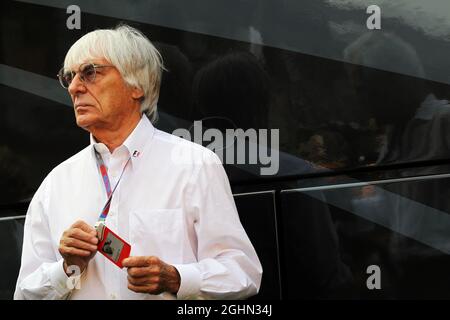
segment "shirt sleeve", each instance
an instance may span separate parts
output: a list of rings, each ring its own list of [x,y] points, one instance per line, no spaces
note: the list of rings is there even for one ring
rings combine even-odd
[[[51,239],[47,217],[45,213],[46,203],[48,199],[47,190],[49,182],[48,177],[46,178],[34,196],[29,206],[25,222],[21,266],[14,295],[14,299],[18,300],[27,299],[66,299],[77,284],[71,281],[64,271],[63,266],[63,260],[56,257]]]
[[[194,227],[196,231],[198,245],[197,250],[197,263],[175,265],[180,275],[181,283],[177,295],[177,299],[243,299],[258,293],[260,286],[262,274],[262,267],[254,248],[249,239],[240,221],[226,173],[217,155],[207,150],[204,160],[191,181],[186,198],[186,205],[190,213],[194,215]]]

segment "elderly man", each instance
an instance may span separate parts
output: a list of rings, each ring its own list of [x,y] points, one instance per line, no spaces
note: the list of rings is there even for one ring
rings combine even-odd
[[[22,262],[14,299],[209,299],[245,298],[258,293],[262,272],[261,264],[239,220],[227,177],[216,155],[203,147],[155,129],[145,114],[154,119],[162,71],[162,60],[159,53],[145,36],[135,29],[123,25],[113,30],[99,30],[86,34],[71,47],[66,56],[63,69],[59,73],[60,82],[68,90],[73,102],[77,125],[90,132],[91,142],[89,146],[59,165],[47,176],[34,196],[28,211],[25,226]],[[101,226],[102,234],[93,226]]]

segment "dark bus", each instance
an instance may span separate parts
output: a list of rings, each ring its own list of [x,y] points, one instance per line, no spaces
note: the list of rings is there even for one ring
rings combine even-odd
[[[286,299],[450,299],[450,101],[450,3],[446,0],[409,0],[375,1],[347,0],[141,0],[137,1],[99,0],[23,0],[0,1],[0,299],[12,299],[20,264],[24,222],[29,202],[45,176],[57,165],[89,144],[89,134],[76,126],[70,98],[58,82],[56,75],[70,46],[86,32],[125,23],[142,31],[160,51],[165,65],[158,104],[157,128],[170,133],[187,132],[199,138],[196,142],[211,148],[214,141],[204,133],[215,128],[215,140],[222,138],[222,147],[213,151],[219,153],[230,181],[240,218],[258,254],[264,269],[260,291],[252,300]]]

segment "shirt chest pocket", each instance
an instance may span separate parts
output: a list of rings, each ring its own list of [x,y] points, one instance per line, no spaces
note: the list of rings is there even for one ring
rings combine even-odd
[[[181,209],[160,209],[156,210],[151,210],[135,211],[130,214],[130,237],[132,250],[131,251],[131,256],[156,256],[165,261],[165,262],[178,263],[182,258],[184,234],[183,213]]]

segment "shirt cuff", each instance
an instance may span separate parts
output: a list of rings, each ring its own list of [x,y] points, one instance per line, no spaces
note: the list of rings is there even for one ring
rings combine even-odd
[[[178,271],[180,275],[180,285],[179,289],[177,293],[177,299],[184,300],[197,299],[200,292],[201,276],[200,272],[194,264],[178,264],[180,265],[175,264],[174,266]]]
[[[69,279],[64,270],[64,265],[63,267],[64,260],[63,259],[53,264],[49,269],[49,275],[52,287],[53,287],[61,298],[63,298],[69,294],[72,290],[74,286],[73,281]]]

